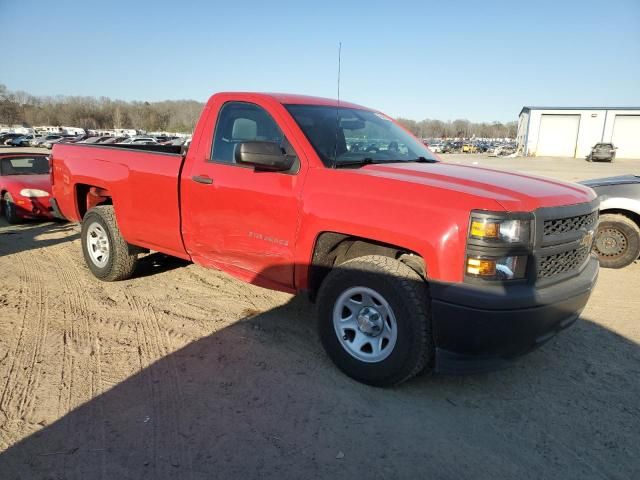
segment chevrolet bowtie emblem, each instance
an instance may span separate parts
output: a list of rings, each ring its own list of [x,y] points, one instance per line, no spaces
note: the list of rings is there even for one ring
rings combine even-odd
[[[585,247],[589,248],[591,247],[594,235],[594,231],[593,230],[589,230],[581,240],[580,245],[581,247]]]

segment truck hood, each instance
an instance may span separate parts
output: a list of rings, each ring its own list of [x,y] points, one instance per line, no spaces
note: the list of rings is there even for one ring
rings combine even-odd
[[[443,162],[436,163],[413,163],[375,164],[362,167],[356,171],[362,174],[415,183],[438,189],[452,190],[472,196],[492,199],[508,211],[532,211],[538,208],[568,205],[592,201],[596,196],[592,189],[585,186],[543,177],[472,166],[456,165]]]
[[[50,176],[47,174],[40,174],[36,175],[11,175],[3,177],[3,179],[7,186],[10,186],[16,190],[25,188],[38,189],[43,190],[51,194],[51,185]]]
[[[595,187],[610,186],[614,185],[631,184],[635,184],[640,183],[640,176],[639,176],[629,174],[627,175],[586,180],[578,182],[592,188]]]

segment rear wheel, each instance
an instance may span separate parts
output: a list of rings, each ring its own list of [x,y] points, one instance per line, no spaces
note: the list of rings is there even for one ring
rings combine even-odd
[[[593,250],[598,256],[600,265],[605,268],[622,268],[634,262],[640,256],[640,229],[634,221],[627,217],[621,214],[603,214],[600,218],[594,242]]]
[[[319,332],[322,343],[328,355],[338,368],[354,379],[367,384],[382,387],[395,385],[407,380],[423,370],[430,368],[433,355],[429,296],[426,283],[415,271],[399,261],[387,257],[372,255],[350,260],[336,267],[327,275],[318,295],[319,323]]]
[[[118,228],[114,212],[112,206],[99,206],[90,210],[83,219],[82,224],[81,239],[84,258],[89,268],[96,277],[105,281],[115,281],[130,278],[134,271],[137,261],[137,254],[122,237]]]
[[[18,223],[20,219],[17,215],[16,208],[11,195],[7,191],[2,199],[2,203],[3,213],[5,218],[8,223],[13,224]]]

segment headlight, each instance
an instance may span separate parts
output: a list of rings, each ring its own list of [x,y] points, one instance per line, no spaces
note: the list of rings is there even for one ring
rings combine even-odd
[[[34,198],[35,197],[48,197],[49,193],[43,190],[37,189],[23,189],[19,192],[21,196]]]
[[[491,280],[510,280],[521,279],[525,277],[527,259],[526,255],[516,256],[490,257],[470,255],[467,257],[466,274],[475,277]]]
[[[469,236],[473,239],[502,243],[529,243],[531,238],[531,220],[525,219],[505,219],[493,218],[489,216],[475,216],[472,213]]]

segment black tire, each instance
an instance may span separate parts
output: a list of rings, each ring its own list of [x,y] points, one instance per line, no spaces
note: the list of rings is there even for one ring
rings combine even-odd
[[[427,284],[414,270],[397,260],[382,256],[372,255],[352,259],[334,268],[325,278],[318,295],[318,324],[320,339],[329,357],[340,370],[357,381],[374,386],[385,387],[399,384],[411,378],[420,372],[431,370],[434,352],[431,326],[430,301]],[[393,347],[387,357],[374,363],[368,363],[357,358],[340,343],[347,340],[346,335],[339,339],[333,320],[334,308],[341,295],[354,287],[363,287],[374,291],[383,297],[390,307],[396,322],[397,338]]]
[[[118,228],[114,211],[112,206],[98,206],[89,210],[82,220],[81,239],[84,258],[87,265],[93,274],[98,278],[104,281],[115,281],[129,279],[135,270],[138,258],[135,248],[130,247],[128,243],[124,240]],[[94,224],[98,225],[106,235],[108,255],[104,265],[100,265],[92,256],[88,242],[88,238]]]
[[[19,223],[20,219],[17,215],[14,202],[11,195],[7,191],[4,195],[2,199],[2,208],[4,216],[6,220],[9,224],[15,224]]]
[[[605,268],[622,268],[634,262],[640,255],[640,228],[633,220],[626,216],[621,214],[602,214],[600,218],[594,242],[593,250],[598,256],[600,265]]]

